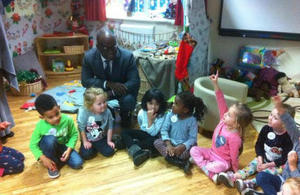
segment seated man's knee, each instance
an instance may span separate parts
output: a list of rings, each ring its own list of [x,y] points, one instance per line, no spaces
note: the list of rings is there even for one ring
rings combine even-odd
[[[119,102],[121,110],[127,111],[131,111],[134,110],[136,102],[136,97],[132,96],[134,95],[129,94],[121,98]]]

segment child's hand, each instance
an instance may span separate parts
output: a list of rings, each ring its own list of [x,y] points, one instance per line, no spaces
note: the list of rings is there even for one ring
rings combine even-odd
[[[113,150],[115,148],[115,144],[111,141],[107,141],[107,143]]]
[[[6,121],[2,122],[0,124],[0,130],[5,130],[9,125],[10,127],[11,123]]]
[[[66,162],[69,158],[70,154],[72,150],[71,148],[68,148],[62,155],[60,159],[62,162]]]
[[[184,144],[179,144],[181,145],[176,146],[174,152],[174,154],[178,157],[184,152],[186,148]]]
[[[297,170],[298,155],[297,154],[295,151],[290,151],[288,154],[288,162],[290,170],[290,171],[294,171]]]
[[[87,141],[83,141],[84,148],[86,149],[90,149],[92,146],[91,142]]]
[[[268,168],[268,164],[264,163],[262,164],[258,164],[257,167],[257,171],[260,172]]]
[[[169,145],[167,147],[167,151],[166,151],[169,156],[174,156],[174,154],[175,148],[173,146]]]
[[[50,159],[44,155],[43,154],[40,158],[40,159],[45,167],[48,169],[53,170],[51,171],[57,170],[57,168],[55,162]]]
[[[281,115],[284,114],[285,111],[282,105],[281,97],[279,96],[274,96],[272,99],[276,109],[279,111],[277,112]]]
[[[218,72],[217,70],[216,74],[209,75],[211,76],[209,77],[212,82],[213,85],[216,91],[217,90],[219,89],[218,84]]]
[[[156,119],[157,113],[154,113],[154,110],[148,110],[147,113],[148,120],[154,121],[155,117]]]

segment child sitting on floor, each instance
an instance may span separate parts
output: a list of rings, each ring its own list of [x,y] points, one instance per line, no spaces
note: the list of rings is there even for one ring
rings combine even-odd
[[[289,135],[293,143],[293,150],[288,153],[288,159],[285,164],[283,169],[282,174],[273,175],[269,173],[264,171],[260,172],[256,175],[257,185],[261,187],[265,194],[277,194],[281,189],[281,194],[286,195],[295,194],[295,195],[300,193],[300,160],[300,132],[297,126],[295,121],[292,117],[286,110],[283,105],[279,96],[273,98],[274,103],[279,115],[281,120],[284,124]],[[256,194],[264,194],[251,188],[247,188],[241,193],[247,195]],[[291,191],[287,191],[289,187]],[[294,186],[294,188],[291,187]]]
[[[263,127],[260,132],[257,140],[255,145],[255,149],[257,157],[250,162],[247,167],[243,169],[235,171],[235,173],[231,172],[224,173],[220,173],[219,180],[223,183],[228,187],[234,187],[234,184],[240,193],[246,188],[256,188],[256,178],[252,179],[244,180],[257,172],[265,172],[270,173],[274,175],[280,174],[282,170],[282,166],[286,163],[288,153],[293,149],[293,143],[286,129],[286,127],[281,119],[277,108],[275,107],[269,116],[268,120],[268,124]],[[295,109],[288,105],[283,103],[283,107],[293,118],[295,115]]]
[[[154,156],[158,153],[153,144],[153,142],[157,139],[160,134],[161,128],[165,119],[165,113],[167,106],[167,104],[161,91],[157,89],[149,89],[145,94],[142,99],[142,108],[138,114],[138,123],[141,130],[123,129],[122,132],[122,139],[128,150],[129,155],[133,158],[134,165],[138,166],[148,159],[150,156]],[[136,143],[135,144],[134,139],[137,139]]]
[[[238,171],[239,160],[238,162],[240,148],[242,148],[242,139],[244,132],[244,128],[249,125],[253,118],[250,109],[246,105],[239,103],[234,104],[228,109],[225,101],[224,96],[218,84],[218,71],[215,75],[211,75],[210,78],[214,87],[216,95],[217,103],[219,108],[220,116],[220,121],[216,128],[215,128],[212,140],[212,148],[203,148],[195,146],[191,148],[190,155],[191,153],[191,161],[194,161],[214,183],[218,184],[218,173],[231,169]]]
[[[55,178],[59,177],[59,168],[66,163],[73,169],[79,169],[82,167],[83,161],[79,154],[74,150],[78,137],[78,132],[75,126],[72,118],[65,114],[61,114],[60,108],[57,104],[56,100],[51,96],[46,94],[40,94],[35,101],[35,105],[36,109],[40,115],[41,120],[37,124],[31,138],[30,143],[30,149],[36,159],[41,161],[48,170],[48,174],[50,178]]]
[[[172,107],[172,112],[167,113],[166,119],[162,127],[161,132],[161,139],[157,139],[154,143],[154,145],[161,155],[165,157],[166,161],[183,169],[186,174],[190,174],[189,151],[191,147],[197,144],[197,139],[198,127],[197,120],[200,121],[204,114],[205,106],[201,98],[195,97],[191,92],[185,91],[187,92],[182,92],[175,96],[175,100]]]
[[[80,107],[77,118],[78,128],[80,132],[81,138],[80,154],[83,158],[87,160],[93,158],[98,152],[107,157],[112,156],[114,153],[115,144],[112,142],[113,124],[114,120],[112,115],[110,111],[107,107],[107,94],[100,88],[92,88],[87,89],[84,94],[84,106]]]
[[[23,171],[24,167],[24,159],[25,159],[23,154],[12,148],[11,148],[3,146],[2,145],[0,141],[0,177],[5,175],[19,173]],[[2,131],[6,129],[11,123],[5,121],[0,123],[0,131]]]

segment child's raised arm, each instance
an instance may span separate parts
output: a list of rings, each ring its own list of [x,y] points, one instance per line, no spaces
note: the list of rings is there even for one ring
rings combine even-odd
[[[218,72],[217,70],[216,74],[209,75],[211,76],[209,77],[212,82],[213,86],[214,86],[214,90],[217,91],[219,90],[218,79]]]

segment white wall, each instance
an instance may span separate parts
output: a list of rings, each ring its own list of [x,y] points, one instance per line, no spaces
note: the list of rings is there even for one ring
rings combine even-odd
[[[283,65],[277,69],[284,72],[291,77],[296,75],[300,75],[300,41],[291,41],[285,40],[267,39],[245,38],[240,37],[218,36],[219,13],[220,15],[221,0],[208,0],[208,16],[212,19],[211,30],[211,37],[210,54],[209,58],[211,62],[217,58],[220,58],[224,60],[226,66],[235,66],[237,61],[238,56],[239,48],[244,45],[255,45],[267,47],[283,48],[288,52],[282,56]]]

